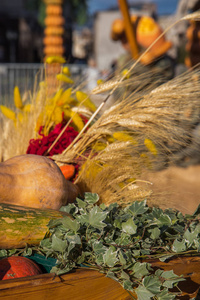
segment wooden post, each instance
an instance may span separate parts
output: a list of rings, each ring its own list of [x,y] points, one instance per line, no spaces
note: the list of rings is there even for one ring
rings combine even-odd
[[[128,42],[130,46],[131,54],[133,59],[137,59],[139,55],[138,45],[136,39],[134,28],[132,22],[131,24],[131,20],[128,7],[127,2],[126,0],[118,0],[118,2],[121,13],[122,14],[125,26],[125,30]]]

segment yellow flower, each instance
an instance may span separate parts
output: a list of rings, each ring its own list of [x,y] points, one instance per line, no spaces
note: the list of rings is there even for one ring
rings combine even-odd
[[[42,125],[43,125],[44,113],[41,113],[38,118],[36,124],[35,132],[36,131],[37,133]]]
[[[151,153],[156,156],[157,154],[157,150],[155,145],[151,140],[146,138],[144,141],[144,144]]]
[[[22,113],[20,111],[17,116],[20,123],[23,123],[24,119],[24,117]]]
[[[56,105],[62,95],[63,91],[63,89],[59,89],[54,96],[52,100],[54,101],[52,101],[54,105],[55,104]]]
[[[62,81],[66,83],[73,84],[74,82],[72,79],[65,75],[61,73],[60,73],[56,75],[57,80]]]
[[[104,167],[101,165],[97,163],[99,162],[93,162],[88,165],[87,160],[82,166],[79,172],[80,172],[80,174],[84,172],[85,172],[85,177],[88,178],[92,178],[94,179],[102,169]]]
[[[66,65],[65,68],[64,66],[62,70],[63,74],[64,74],[68,76],[71,76],[71,74],[69,69]]]
[[[128,69],[124,69],[124,71],[123,69],[121,73],[123,77],[124,75],[126,79],[130,78],[130,74]]]
[[[133,137],[126,133],[122,131],[117,131],[119,132],[114,132],[113,135],[113,137],[117,140],[125,142],[129,141],[130,142],[134,145],[137,145],[137,142]]]
[[[97,142],[93,145],[95,146],[92,146],[92,149],[97,152],[99,152],[105,149],[107,145],[105,144],[107,143],[99,142],[101,141]]]
[[[33,105],[31,104],[26,104],[25,106],[24,104],[23,111],[23,112],[28,113],[30,113],[33,109]]]
[[[73,111],[69,108],[68,109],[64,109],[64,115],[66,119],[72,119],[72,121],[76,128],[79,132],[83,129],[84,125],[82,118],[77,113]]]
[[[66,60],[61,56],[51,56],[47,57],[45,62],[49,64],[54,63],[61,63],[62,64],[66,63]]]
[[[62,93],[62,94],[60,98],[57,103],[58,106],[64,106],[62,105],[67,104],[69,103],[73,100],[75,99],[71,97],[70,98],[72,89],[70,88],[66,90]]]
[[[56,124],[58,124],[62,122],[63,116],[62,117],[63,112],[61,108],[60,107],[56,107],[52,115],[52,116],[51,120]]]
[[[97,80],[97,85],[103,84],[104,82],[104,80],[100,79]]]
[[[13,121],[16,121],[16,117],[15,112],[5,106],[1,105],[0,106],[1,112],[2,112],[4,116],[5,116]]]
[[[15,86],[14,91],[14,103],[16,107],[17,108],[21,109],[23,108],[23,104],[20,93],[18,86]]]
[[[84,106],[93,112],[95,112],[96,108],[96,107],[92,101],[90,99],[87,94],[81,91],[77,91],[76,93],[76,97],[79,103],[83,104]]]

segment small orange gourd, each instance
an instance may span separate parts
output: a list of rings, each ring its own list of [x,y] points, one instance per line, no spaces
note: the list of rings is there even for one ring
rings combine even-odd
[[[54,46],[55,44],[55,46],[59,45],[59,46],[63,44],[63,38],[59,36],[46,36],[45,38],[44,36],[43,43],[46,45],[50,45]]]
[[[61,171],[63,174],[65,178],[65,179],[69,180],[73,177],[75,173],[75,169],[74,165],[70,164],[65,164],[67,165],[60,166]]]
[[[61,35],[59,36],[63,35],[64,31],[64,28],[61,26],[49,26],[45,28],[44,33],[46,36],[51,35],[59,35],[57,36]]]
[[[50,15],[46,17],[44,21],[46,26],[59,26],[63,25],[65,21],[64,17],[60,16],[59,16]]]
[[[64,47],[62,46],[55,46],[49,45],[51,46],[46,46],[44,49],[44,54],[49,56],[52,55],[63,55],[64,53]]]
[[[62,7],[58,5],[54,4],[49,4],[48,6],[47,4],[46,11],[46,15],[61,15],[62,13]]]

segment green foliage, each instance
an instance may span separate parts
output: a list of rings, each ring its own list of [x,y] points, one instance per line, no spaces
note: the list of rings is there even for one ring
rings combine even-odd
[[[175,299],[179,291],[172,293],[172,289],[185,278],[176,275],[173,271],[164,271],[160,269],[154,270],[151,265],[151,259],[159,258],[162,261],[177,255],[198,255],[200,247],[200,234],[199,209],[192,215],[183,216],[179,211],[168,209],[164,211],[159,208],[151,208],[146,205],[146,201],[140,202],[134,202],[130,207],[122,208],[116,204],[111,204],[108,208],[104,205],[96,205],[99,199],[97,194],[86,193],[84,199],[77,199],[76,203],[65,206],[61,210],[69,213],[73,216],[73,220],[67,217],[57,220],[51,220],[48,225],[49,233],[41,242],[39,248],[34,248],[34,252],[56,259],[58,263],[50,270],[58,275],[68,272],[74,268],[79,267],[86,267],[98,270],[107,276],[117,281],[126,289],[130,291],[135,291],[139,300],[147,299],[166,300],[170,300]],[[25,252],[26,255],[33,254],[29,247]],[[5,256],[5,250],[0,250],[0,257]]]
[[[140,202],[134,202],[130,207],[122,208],[115,204],[111,204],[108,208],[104,205],[96,205],[99,199],[97,194],[86,193],[84,199],[77,199],[76,203],[65,206],[61,210],[69,213],[73,216],[74,220],[72,220],[67,217],[49,223],[50,237],[42,241],[40,247],[40,251],[49,256],[56,258],[58,263],[52,270],[58,274],[64,273],[79,265],[86,266],[104,273],[109,277],[117,281],[127,290],[132,291],[135,289],[138,299],[153,299],[168,300],[175,299],[176,294],[171,292],[171,289],[184,279],[173,273],[173,271],[153,270],[150,263],[152,258],[158,258],[162,261],[176,255],[182,255],[199,251],[200,235],[199,213],[197,209],[196,214],[183,216],[180,212],[169,209],[164,211],[159,208],[151,208],[146,205],[146,201]]]

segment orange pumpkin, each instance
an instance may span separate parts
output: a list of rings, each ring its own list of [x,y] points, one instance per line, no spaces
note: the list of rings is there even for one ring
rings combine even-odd
[[[2,259],[0,262],[0,280],[5,280],[30,276],[42,274],[42,271],[37,264],[30,259],[29,259],[25,257],[16,256],[13,256]]]
[[[64,28],[61,26],[49,26],[45,28],[44,33],[46,36],[49,35],[63,35],[64,33]]]
[[[46,15],[61,15],[62,13],[62,7],[58,5],[54,4],[49,4],[48,6],[47,4],[46,11]]]
[[[53,45],[51,46],[58,45],[62,45],[63,43],[63,38],[59,36],[46,36],[48,37],[44,37],[43,42],[45,45]]]
[[[63,25],[65,21],[64,17],[60,16],[59,16],[49,15],[51,16],[47,16],[44,21],[46,26],[59,26]]]

